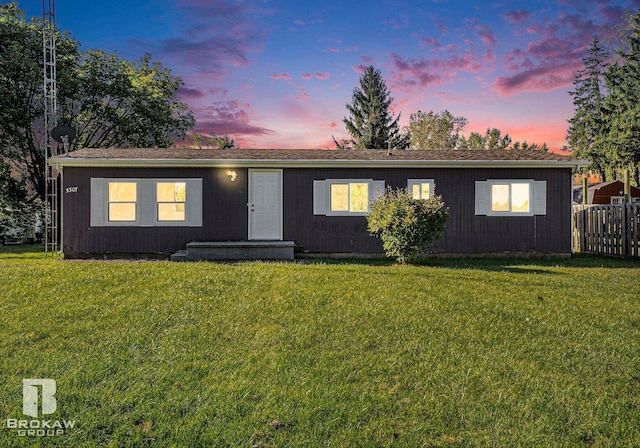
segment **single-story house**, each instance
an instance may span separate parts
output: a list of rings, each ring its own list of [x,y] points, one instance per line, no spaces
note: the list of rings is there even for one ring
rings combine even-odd
[[[587,197],[586,204],[597,204],[601,205],[608,204],[615,204],[624,202],[624,183],[618,179],[613,181],[601,182],[591,184],[587,186]],[[573,200],[575,204],[583,204],[583,185],[578,186],[574,186],[573,193]],[[640,188],[634,186],[630,186],[630,202],[640,202]]]
[[[52,158],[50,162],[61,172],[61,251],[68,257],[85,257],[99,254],[167,256],[190,247],[193,252],[211,249],[216,244],[239,252],[250,246],[272,245],[301,254],[383,254],[381,242],[367,232],[366,216],[372,201],[387,188],[407,188],[417,199],[439,194],[451,212],[443,237],[429,251],[444,254],[542,254],[566,256],[571,253],[572,170],[588,162],[547,152],[506,150],[490,151],[454,150],[423,151],[401,150],[269,150],[112,149],[83,149]]]

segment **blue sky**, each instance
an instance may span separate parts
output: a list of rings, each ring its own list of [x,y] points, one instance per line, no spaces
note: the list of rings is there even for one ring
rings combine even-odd
[[[568,91],[594,34],[615,42],[614,26],[620,24],[625,14],[640,9],[640,0],[476,1],[441,0],[419,1],[321,1],[151,0],[87,2],[56,0],[57,27],[69,31],[86,48],[100,48],[134,60],[147,51],[186,82],[179,94],[196,114],[196,132],[231,135],[243,148],[333,148],[331,137],[348,137],[342,120],[363,67],[373,65],[381,70],[394,99],[392,109],[406,126],[411,112],[447,110],[470,120],[465,134],[495,126],[518,140],[548,144],[553,149],[561,149],[573,106]],[[41,2],[32,0],[18,3],[30,15],[41,15]]]

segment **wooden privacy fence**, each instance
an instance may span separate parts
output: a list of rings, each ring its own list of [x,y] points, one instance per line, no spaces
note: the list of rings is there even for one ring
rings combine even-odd
[[[573,252],[595,253],[609,255],[640,257],[640,204],[618,204],[616,205],[577,205],[573,207],[572,225],[573,229]]]

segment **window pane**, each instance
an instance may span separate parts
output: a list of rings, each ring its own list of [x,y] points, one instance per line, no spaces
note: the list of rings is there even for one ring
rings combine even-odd
[[[419,199],[421,198],[420,191],[420,184],[416,183],[415,182],[412,186],[412,198],[415,199]]]
[[[157,201],[162,202],[184,202],[186,197],[186,183],[182,182],[158,182],[157,185]]]
[[[108,188],[109,190],[109,202],[136,202],[137,198],[136,183],[134,182],[109,182]]]
[[[427,183],[422,183],[421,186],[422,187],[421,196],[422,199],[426,199],[430,197],[430,185]]]
[[[350,212],[368,212],[368,183],[351,183],[350,186]]]
[[[345,184],[331,184],[331,211],[349,211],[349,186]]]
[[[114,202],[109,204],[109,221],[128,222],[132,222],[136,221],[136,203],[124,203]]]
[[[503,184],[493,184],[491,190],[491,210],[495,212],[509,211],[509,185]]]
[[[185,203],[158,203],[158,221],[185,221],[186,214],[185,213]]]
[[[511,212],[529,212],[530,210],[529,200],[530,196],[530,184],[526,183],[515,183],[511,185]]]

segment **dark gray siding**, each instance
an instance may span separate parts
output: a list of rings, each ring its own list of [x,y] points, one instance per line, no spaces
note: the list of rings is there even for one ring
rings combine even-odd
[[[481,168],[437,169],[329,169],[296,168],[283,170],[283,205],[284,239],[294,241],[302,251],[327,253],[334,252],[374,253],[383,251],[380,242],[366,232],[366,217],[313,216],[313,181],[331,178],[385,180],[390,187],[406,187],[408,178],[435,179],[436,193],[442,196],[451,213],[445,234],[432,250],[437,252],[458,253],[530,252],[547,253],[571,253],[571,175],[571,169],[487,169]],[[248,232],[247,191],[247,169],[233,169],[239,174],[235,182],[230,182],[226,169],[187,168],[173,169],[129,168],[68,168],[64,168],[63,209],[64,230],[63,251],[68,254],[99,253],[171,253],[184,248],[190,241],[238,241],[247,239]],[[90,181],[92,177],[145,178],[203,178],[203,227],[90,227]],[[475,181],[488,179],[530,179],[547,182],[547,216],[517,217],[475,216]],[[65,187],[78,186],[78,193],[65,193]]]
[[[64,169],[63,208],[63,251],[67,254],[102,253],[130,254],[149,253],[171,253],[184,248],[190,241],[235,241],[246,240],[248,235],[247,188],[247,169],[234,169],[238,175],[236,182],[231,182],[226,169],[181,168],[177,169],[124,168],[74,168],[68,167]],[[203,178],[203,227],[90,227],[90,181],[91,177],[128,178]],[[66,187],[78,186],[78,193],[65,193]]]
[[[432,250],[437,252],[456,253],[529,252],[552,253],[570,253],[571,169],[463,169],[289,169],[284,172],[284,239],[295,241],[303,250],[311,252],[380,252],[382,248],[380,242],[366,233],[366,217],[313,216],[313,201],[312,181],[331,178],[385,180],[388,186],[406,188],[408,178],[435,179],[435,192],[441,196],[450,210],[450,217],[445,234]],[[475,180],[502,179],[530,179],[547,182],[547,216],[509,217],[475,216]]]

